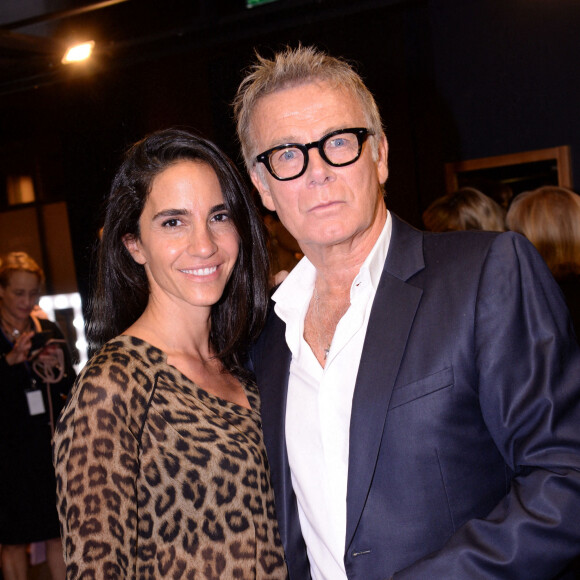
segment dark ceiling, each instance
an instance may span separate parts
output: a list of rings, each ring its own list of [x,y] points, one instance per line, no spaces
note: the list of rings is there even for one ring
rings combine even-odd
[[[134,0],[78,1],[70,0],[3,0],[0,10],[0,93],[13,92],[56,81],[64,75],[75,74],[70,70],[75,66],[124,65],[129,62],[144,58],[155,52],[164,50],[164,46],[176,40],[197,39],[222,26],[230,19],[243,14],[246,9],[243,0]],[[91,64],[63,66],[60,61],[66,47],[71,43],[85,40],[96,40],[94,60]]]
[[[237,37],[248,37],[266,27],[270,29],[295,24],[307,13],[310,21],[326,17],[332,12],[346,14],[375,6],[398,3],[404,0],[278,0],[248,9],[245,0],[91,0],[1,0],[0,5],[0,95],[26,90],[55,82],[77,72],[74,68],[123,66],[164,53],[180,50],[203,43],[204,48]],[[95,40],[96,46],[94,56],[90,63],[64,66],[60,62],[66,47],[74,41]]]

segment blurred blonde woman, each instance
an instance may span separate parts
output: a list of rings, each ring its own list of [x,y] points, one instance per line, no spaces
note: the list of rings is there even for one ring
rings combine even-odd
[[[545,186],[538,189],[520,194],[514,198],[506,219],[508,228],[524,235],[532,242],[544,259],[563,291],[575,325],[576,334],[580,336],[580,196],[568,189],[552,186]]]
[[[437,232],[470,230],[505,231],[505,213],[495,201],[478,190],[470,187],[466,187],[436,199],[423,213],[423,223],[428,231]]]
[[[62,340],[63,336],[55,324],[45,319],[40,319],[32,313],[41,294],[44,277],[43,271],[29,255],[23,252],[12,252],[5,257],[0,266],[0,474],[0,535],[2,571],[5,580],[26,580],[28,567],[27,544],[46,541],[47,559],[53,580],[66,578],[56,508],[56,485],[51,459],[51,444],[52,428],[75,376],[68,354],[62,341],[43,348],[40,340],[56,339]]]

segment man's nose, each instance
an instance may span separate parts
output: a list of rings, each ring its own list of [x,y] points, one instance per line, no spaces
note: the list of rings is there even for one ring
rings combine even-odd
[[[333,168],[323,158],[317,148],[313,148],[309,150],[309,157],[307,171],[312,176],[315,178],[327,178],[331,175],[333,175]]]

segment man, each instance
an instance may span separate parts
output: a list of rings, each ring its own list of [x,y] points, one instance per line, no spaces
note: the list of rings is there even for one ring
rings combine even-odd
[[[263,428],[271,469],[281,534],[292,580],[388,580],[553,579],[580,550],[580,354],[561,295],[543,262],[525,239],[514,234],[477,233],[423,234],[388,212],[382,194],[387,175],[387,144],[375,102],[357,74],[346,63],[306,46],[277,54],[272,62],[261,57],[239,88],[235,106],[240,141],[249,173],[267,209],[275,210],[306,255],[272,296],[275,304],[252,358],[262,398]]]

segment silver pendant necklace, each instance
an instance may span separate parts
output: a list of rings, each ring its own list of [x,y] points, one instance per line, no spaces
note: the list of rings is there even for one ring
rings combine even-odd
[[[5,332],[11,339],[13,343],[17,341],[21,334],[27,330],[26,328],[22,331],[19,330],[11,325],[9,325],[3,316],[1,316],[2,326]]]

